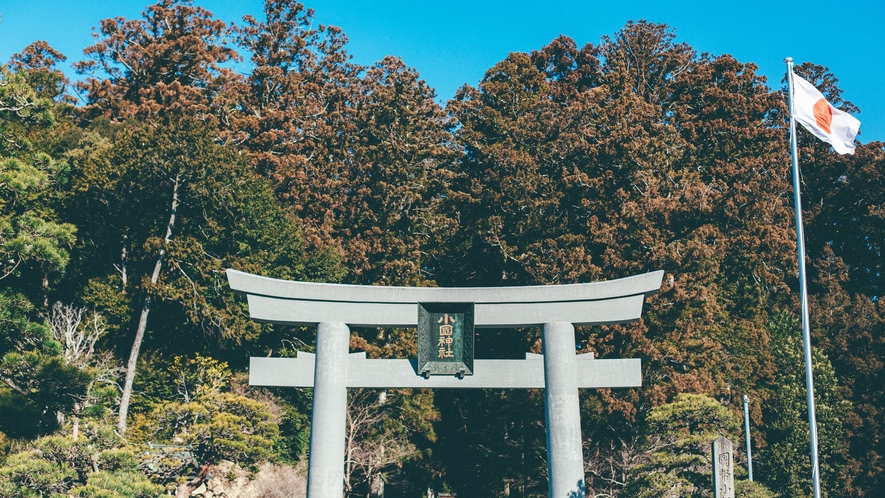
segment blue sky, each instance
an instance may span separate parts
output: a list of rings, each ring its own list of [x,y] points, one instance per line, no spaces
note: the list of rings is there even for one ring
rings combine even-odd
[[[742,62],[755,62],[772,86],[779,86],[785,71],[784,58],[791,55],[798,64],[806,60],[828,67],[839,78],[844,98],[860,107],[861,143],[885,139],[885,1],[863,0],[841,4],[832,1],[748,0],[735,2],[699,1],[668,2],[664,1],[609,2],[583,1],[534,2],[519,0],[502,1],[340,0],[307,0],[306,5],[316,11],[315,22],[340,26],[349,38],[348,50],[357,63],[368,65],[388,55],[398,55],[435,89],[443,103],[464,83],[476,85],[486,70],[511,52],[537,50],[561,34],[574,38],[579,44],[598,43],[603,35],[612,35],[629,21],[642,19],[674,27],[678,42],[686,42],[699,52],[733,55]],[[69,62],[82,59],[82,49],[92,43],[91,31],[101,19],[116,16],[138,18],[149,0],[81,0],[76,2],[56,0],[0,0],[0,61],[4,61],[33,41],[45,40],[69,57]],[[245,13],[261,18],[262,0],[200,0],[194,1],[225,21],[240,20]]]

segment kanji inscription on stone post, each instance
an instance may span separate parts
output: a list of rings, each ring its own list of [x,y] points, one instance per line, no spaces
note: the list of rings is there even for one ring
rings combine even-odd
[[[474,325],[473,317],[474,309],[473,303],[419,303],[418,310],[418,373],[426,377],[433,375],[454,375],[458,376],[473,375]]]
[[[713,455],[713,466],[714,498],[735,498],[734,483],[733,448],[732,442],[723,436],[721,436],[712,443]]]

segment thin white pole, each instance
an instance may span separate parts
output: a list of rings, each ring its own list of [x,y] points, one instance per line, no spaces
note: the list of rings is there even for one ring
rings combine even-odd
[[[785,59],[787,65],[789,110],[790,116],[790,140],[796,223],[799,275],[801,299],[801,317],[804,348],[804,355],[806,366],[806,382],[810,431],[811,460],[814,498],[821,498],[818,452],[818,441],[814,394],[810,329],[805,264],[804,234],[801,213],[800,182],[793,102],[793,59],[789,57]]]
[[[749,481],[753,481],[752,459],[751,448],[751,440],[749,420],[748,407],[749,399],[747,395],[743,395],[743,400],[744,422],[745,429],[746,451],[747,457],[748,477]]]

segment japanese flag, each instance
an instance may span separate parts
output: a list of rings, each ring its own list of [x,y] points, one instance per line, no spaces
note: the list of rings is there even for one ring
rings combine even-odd
[[[854,154],[855,146],[854,141],[860,126],[860,121],[849,114],[834,108],[812,84],[797,75],[793,74],[793,111],[795,120],[800,123],[810,132],[822,140],[831,144],[836,152],[840,154]]]

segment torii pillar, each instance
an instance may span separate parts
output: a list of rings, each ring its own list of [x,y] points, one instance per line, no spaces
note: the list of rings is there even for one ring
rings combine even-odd
[[[250,385],[314,387],[308,478],[308,498],[341,498],[343,490],[347,387],[382,388],[544,388],[550,498],[584,497],[584,476],[578,389],[585,388],[641,387],[640,359],[594,359],[592,354],[575,355],[575,326],[623,323],[639,320],[645,298],[659,291],[663,270],[611,281],[581,284],[517,287],[469,288],[425,288],[366,286],[282,281],[227,269],[230,288],[247,296],[251,318],[262,322],[317,326],[316,354],[298,353],[298,358],[250,358]],[[475,360],[473,376],[419,376],[415,359],[367,360],[364,353],[349,354],[349,327],[417,327],[419,303],[474,303],[474,325],[479,328],[542,327],[543,355],[526,354],[526,360]]]

